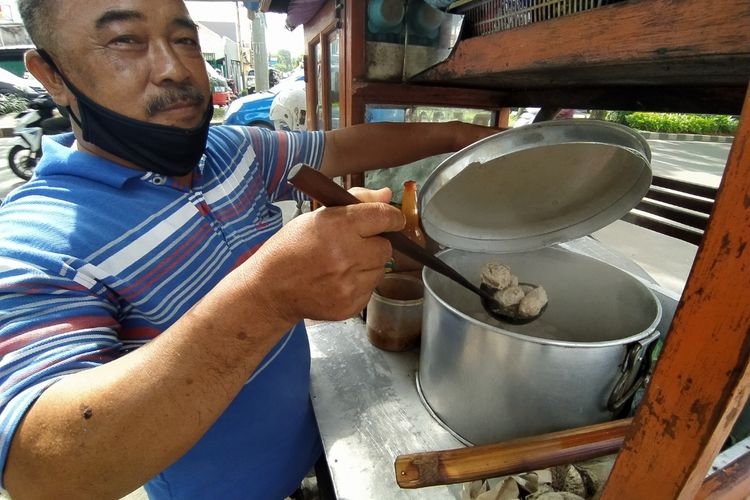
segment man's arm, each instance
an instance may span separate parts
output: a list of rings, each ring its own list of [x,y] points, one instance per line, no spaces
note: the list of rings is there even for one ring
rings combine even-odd
[[[390,254],[390,244],[376,234],[403,228],[403,218],[398,210],[383,203],[369,203],[348,207],[328,208],[298,217],[262,246],[257,253],[222,280],[219,285],[180,320],[147,345],[112,362],[63,377],[44,392],[26,414],[15,433],[4,472],[5,486],[14,498],[118,498],[136,488],[173,463],[196,443],[233,399],[257,365],[293,324],[304,318],[337,320],[349,317],[363,308],[371,291],[383,273],[383,267]]]
[[[402,165],[433,155],[457,151],[483,138],[497,133],[502,130],[459,122],[447,122],[445,123],[375,123],[358,125],[326,132],[326,144],[321,169],[324,174],[331,177]]]

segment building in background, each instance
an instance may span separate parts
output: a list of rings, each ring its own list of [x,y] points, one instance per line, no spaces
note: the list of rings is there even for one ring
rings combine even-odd
[[[0,0],[0,67],[7,70],[16,75],[22,77],[26,71],[24,61],[24,53],[28,50],[34,47],[21,21],[20,15],[15,1],[4,1]]]
[[[225,33],[229,31],[225,25],[230,23],[207,22],[196,20],[200,42],[204,58],[218,73],[235,86],[235,90],[240,91],[244,88],[244,80],[242,76],[243,66],[239,44],[229,36],[215,30],[219,29]],[[234,29],[234,25],[230,26]]]
[[[192,18],[199,26],[199,36],[205,58],[217,71],[233,84],[234,88],[238,93],[247,88],[246,77],[251,62],[250,49],[250,22],[245,8],[242,3],[232,1],[216,2],[187,1],[186,5]]]
[[[4,2],[0,4],[0,23],[7,23],[20,22],[20,19],[15,2]]]

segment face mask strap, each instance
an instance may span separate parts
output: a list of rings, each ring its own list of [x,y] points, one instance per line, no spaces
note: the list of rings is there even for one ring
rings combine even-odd
[[[51,66],[54,71],[58,73],[65,84],[74,91],[74,95],[78,93],[78,89],[70,83],[70,82],[60,70],[54,61],[51,56],[46,50],[42,49],[37,49],[37,52],[42,59],[49,65]],[[68,111],[69,115],[73,120],[80,129],[82,124],[79,118],[75,114],[70,106],[65,106],[66,110]]]
[[[55,70],[58,74],[62,75],[62,74],[56,64],[53,60],[50,55],[46,50],[42,49],[37,49],[37,52],[42,59]]]

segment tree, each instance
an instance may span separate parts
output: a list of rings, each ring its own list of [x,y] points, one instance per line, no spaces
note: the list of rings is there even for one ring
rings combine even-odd
[[[291,71],[294,67],[292,57],[290,51],[286,49],[281,49],[277,55],[277,68],[282,71],[285,72]]]

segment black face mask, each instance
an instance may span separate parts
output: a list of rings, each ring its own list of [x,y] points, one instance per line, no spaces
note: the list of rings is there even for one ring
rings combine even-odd
[[[56,70],[77,100],[80,114],[80,119],[67,107],[69,114],[82,131],[83,139],[107,152],[146,170],[168,176],[182,176],[191,172],[198,164],[204,153],[211,119],[213,115],[213,106],[210,102],[201,124],[194,128],[188,129],[145,122],[126,117],[110,110],[96,103],[82,93],[62,74],[46,51],[39,49],[38,54]]]

